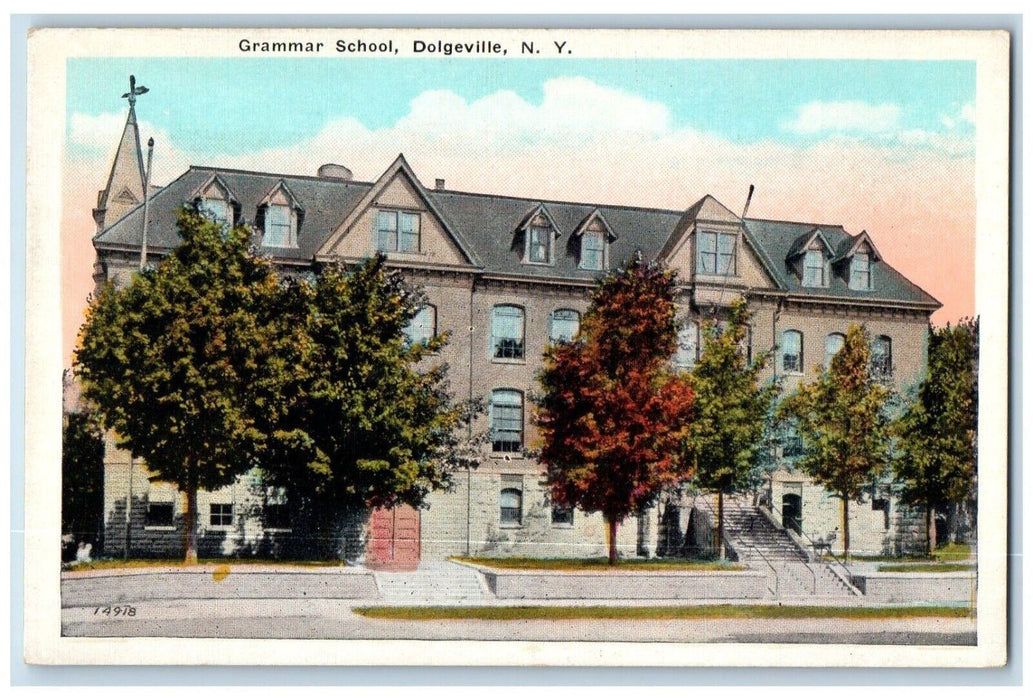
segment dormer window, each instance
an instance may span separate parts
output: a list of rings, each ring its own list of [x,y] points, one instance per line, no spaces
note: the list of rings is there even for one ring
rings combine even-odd
[[[871,289],[871,258],[870,253],[858,251],[854,254],[850,261],[849,274],[849,289],[854,290],[865,291]]]
[[[531,263],[546,264],[550,263],[552,258],[552,240],[553,238],[552,229],[546,226],[533,225],[528,229],[527,238],[527,252],[526,257],[527,261]]]
[[[381,252],[392,252],[415,253],[420,252],[420,215],[414,212],[392,211],[382,211],[378,212],[376,220],[376,251]]]
[[[731,233],[720,233],[705,231],[699,231],[698,236],[697,274],[709,275],[730,276],[736,275],[736,244],[737,234]]]
[[[581,241],[580,263],[581,269],[592,270],[603,270],[605,266],[606,241],[604,232],[593,231],[582,234]]]
[[[297,218],[295,212],[287,205],[271,205],[265,207],[263,231],[263,244],[268,247],[288,248],[297,246]]]
[[[232,227],[233,223],[233,208],[231,203],[227,200],[214,198],[201,198],[198,209],[205,217],[214,222],[223,226]]]
[[[805,252],[804,258],[802,282],[803,286],[808,287],[826,287],[828,283],[827,264],[823,251],[818,247],[813,247]]]

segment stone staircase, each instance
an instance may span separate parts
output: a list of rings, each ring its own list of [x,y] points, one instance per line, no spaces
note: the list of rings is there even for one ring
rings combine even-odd
[[[819,561],[810,561],[784,530],[778,528],[756,507],[750,504],[744,499],[726,498],[724,512],[726,541],[736,550],[742,561],[752,568],[769,574],[769,590],[779,598],[853,598],[861,594],[838,575],[829,564]]]
[[[422,561],[416,571],[403,572],[373,571],[382,602],[393,604],[433,605],[480,604],[492,599],[483,582],[481,575],[473,569],[447,561]]]

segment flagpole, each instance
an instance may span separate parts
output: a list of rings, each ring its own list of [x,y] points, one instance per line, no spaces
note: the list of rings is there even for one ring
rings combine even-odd
[[[142,242],[140,260],[140,271],[142,272],[145,268],[147,260],[147,246],[148,224],[149,202],[149,184],[151,176],[151,170],[154,142],[153,136],[148,141],[148,150],[147,163],[145,172],[144,191],[143,224],[142,222]]]

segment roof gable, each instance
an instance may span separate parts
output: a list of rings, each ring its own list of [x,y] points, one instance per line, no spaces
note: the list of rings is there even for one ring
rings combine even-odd
[[[618,238],[616,233],[609,224],[598,207],[596,207],[580,222],[571,235],[576,238],[582,236],[585,232],[594,231],[605,233],[608,241],[612,242]]]
[[[841,253],[835,258],[833,262],[838,263],[846,260],[850,258],[865,244],[869,247],[873,260],[878,261],[883,260],[870,236],[865,229],[856,236],[845,240],[840,245]]]
[[[401,153],[366,193],[351,209],[345,218],[331,233],[316,252],[317,257],[324,257],[336,255],[346,237],[367,213],[378,204],[378,199],[385,195],[390,195],[393,185],[399,182],[403,183],[440,226],[441,231],[448,237],[449,241],[462,258],[459,263],[469,265],[479,265],[472,248],[455,229],[430,197]]]
[[[288,186],[285,181],[281,178],[265,195],[258,203],[258,207],[266,206],[272,204],[286,204],[292,208],[298,210],[304,210],[297,198]]]
[[[232,191],[222,178],[218,174],[214,174],[206,181],[194,191],[190,198],[192,200],[199,198],[211,198],[211,192],[214,190],[218,191],[226,201],[237,204],[238,202]]]
[[[835,257],[835,250],[819,227],[815,227],[810,231],[800,236],[795,240],[786,256],[787,260],[803,255],[810,249],[816,241],[822,245],[829,257]]]

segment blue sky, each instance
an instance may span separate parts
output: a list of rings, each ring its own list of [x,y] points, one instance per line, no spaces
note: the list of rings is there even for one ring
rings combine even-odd
[[[792,128],[805,106],[816,103],[858,103],[888,109],[896,130],[944,131],[944,121],[975,100],[975,63],[969,62],[805,60],[784,61],[700,60],[592,60],[282,59],[71,59],[68,64],[67,115],[123,113],[129,73],[150,89],[137,107],[141,118],[173,136],[181,147],[197,152],[211,151],[228,155],[293,143],[313,136],[329,121],[352,116],[370,130],[390,127],[409,112],[411,101],[425,91],[448,90],[471,102],[505,89],[534,105],[542,101],[545,81],[574,75],[667,107],[673,129],[690,128],[739,143],[769,140],[804,145],[826,137],[832,127]],[[864,132],[863,125],[854,124],[853,131]],[[840,131],[852,131],[848,123]]]

